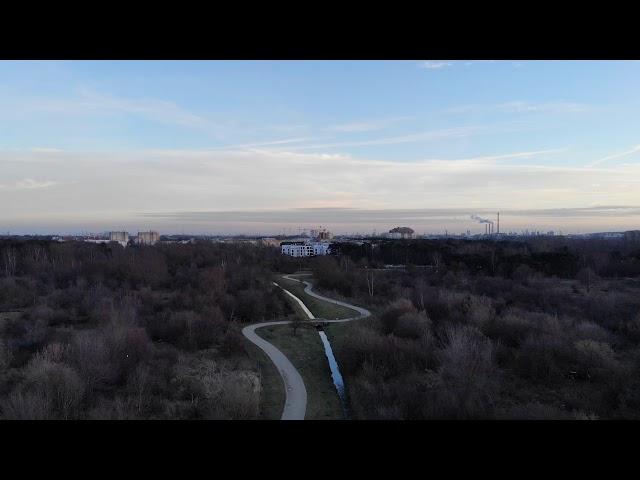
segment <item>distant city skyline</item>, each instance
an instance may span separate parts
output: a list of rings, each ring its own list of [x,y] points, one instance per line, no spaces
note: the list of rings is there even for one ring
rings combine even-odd
[[[636,61],[276,61],[154,62],[148,61],[0,62],[0,232],[54,234],[117,230],[205,234],[276,234],[288,229],[326,227],[337,233],[384,231],[403,224],[421,233],[485,231],[470,215],[492,216],[501,211],[501,231],[546,230],[582,233],[640,229],[640,133],[637,126],[640,109],[640,62]]]

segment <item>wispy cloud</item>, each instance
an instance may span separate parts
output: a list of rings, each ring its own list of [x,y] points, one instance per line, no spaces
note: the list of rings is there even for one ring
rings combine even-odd
[[[31,178],[27,178],[12,183],[6,184],[0,184],[0,189],[5,190],[30,190],[47,188],[56,184],[56,182],[48,180],[42,181],[35,180]]]
[[[408,118],[410,117],[394,117],[396,118],[379,119],[359,121],[335,125],[326,128],[330,131],[349,133],[356,132],[363,132],[381,130]]]
[[[463,63],[466,67],[480,64],[485,63],[493,63],[496,61],[494,60],[473,60],[471,61],[467,61]]]
[[[20,98],[7,100],[7,106],[23,114],[44,113],[68,116],[97,115],[108,113],[116,113],[133,116],[153,122],[197,129],[214,133],[220,130],[223,126],[201,115],[196,114],[173,102],[151,98],[130,98],[107,93],[102,93],[86,88],[80,88],[75,97],[62,99],[40,98]]]
[[[462,209],[467,222],[469,213],[482,214],[482,209],[550,209],[605,205],[635,205],[640,184],[640,165],[616,165],[604,168],[536,164],[535,159],[559,149],[535,149],[453,159],[432,159],[402,162],[313,153],[254,149],[229,151],[144,151],[122,152],[118,155],[62,152],[55,155],[55,162],[34,160],[41,157],[50,158],[51,154],[40,152],[0,152],[3,174],[10,178],[23,180],[4,183],[0,189],[0,203],[3,219],[10,225],[29,220],[35,224],[50,225],[54,218],[61,224],[69,219],[89,225],[108,218],[150,229],[149,223],[136,220],[135,212],[199,211],[203,210],[236,211],[280,211],[293,208],[400,209]],[[238,216],[226,219],[221,231],[247,231],[247,223]],[[154,225],[161,230],[180,224],[181,218],[174,221],[158,219]],[[217,228],[213,219],[204,219],[184,225],[199,225],[203,228]],[[258,222],[264,227],[283,220],[265,214]],[[16,201],[19,189],[37,191],[37,195],[25,196]],[[529,157],[527,164],[508,160]],[[66,188],[45,188],[63,182]],[[629,215],[615,212],[611,216]]]
[[[599,165],[608,161],[628,156],[638,152],[640,152],[640,145],[636,145],[630,149],[625,151],[610,155],[604,157],[600,159],[596,160],[592,162],[587,166],[592,167]]]
[[[133,99],[98,93],[87,89],[80,90],[82,100],[80,104],[87,108],[92,109],[99,109],[115,111],[131,114],[154,121],[179,125],[187,127],[203,129],[211,129],[218,126],[204,117],[193,113],[172,102],[162,100],[147,98],[137,98]]]
[[[294,147],[295,150],[310,149],[323,149],[339,147],[352,147],[382,145],[389,145],[429,141],[448,138],[460,138],[464,137],[487,130],[488,127],[480,126],[465,126],[443,129],[437,129],[403,135],[392,136],[359,141],[347,141],[331,143],[298,146]]]
[[[441,69],[452,66],[453,64],[452,62],[438,61],[424,61],[419,64],[420,68],[422,68],[432,70],[436,70]]]
[[[226,150],[245,149],[249,149],[257,147],[272,146],[288,145],[298,143],[307,142],[313,140],[318,140],[314,137],[300,137],[296,138],[282,139],[270,141],[250,143],[230,145],[212,148],[207,150]]]
[[[47,153],[57,153],[62,152],[62,150],[57,148],[45,147],[33,147],[30,149],[34,152]]]
[[[592,108],[586,104],[571,102],[563,102],[533,103],[522,101],[513,101],[495,106],[499,110],[517,112],[540,112],[563,113],[569,113],[584,112],[589,110]]]
[[[559,101],[555,102],[546,102],[536,103],[517,100],[498,104],[483,105],[479,104],[462,105],[446,109],[445,113],[462,114],[492,112],[519,113],[552,113],[556,114],[575,113],[580,113],[594,110],[595,107],[583,103]]]

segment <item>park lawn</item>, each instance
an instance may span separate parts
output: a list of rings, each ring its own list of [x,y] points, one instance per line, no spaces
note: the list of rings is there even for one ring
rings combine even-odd
[[[304,292],[305,284],[279,277],[276,282],[302,300],[315,317],[319,319],[328,319],[326,320],[340,319],[353,317],[359,314],[352,309],[324,301],[313,297]],[[309,281],[312,277],[308,276],[299,278]],[[291,303],[294,304],[293,300]]]
[[[335,387],[332,380],[329,366],[320,337],[317,330],[309,324],[301,324],[294,337],[291,325],[278,325],[265,327],[255,330],[259,335],[282,351],[301,374],[307,391],[307,407],[305,419],[312,420],[331,420],[343,418],[342,407]],[[279,389],[283,390],[281,380]]]

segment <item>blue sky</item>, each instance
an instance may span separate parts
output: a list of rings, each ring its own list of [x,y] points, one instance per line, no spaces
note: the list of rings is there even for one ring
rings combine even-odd
[[[337,231],[380,231],[403,219],[412,222],[419,232],[482,230],[469,215],[500,209],[512,229],[530,228],[593,231],[637,228],[640,178],[639,116],[640,110],[640,61],[415,61],[367,61],[57,62],[0,62],[0,229],[18,231],[66,231],[153,227],[166,231],[276,233],[290,225],[312,227],[319,221]],[[423,211],[418,215],[388,217],[390,211]],[[219,214],[237,212],[231,221]],[[539,211],[534,217],[521,212]]]

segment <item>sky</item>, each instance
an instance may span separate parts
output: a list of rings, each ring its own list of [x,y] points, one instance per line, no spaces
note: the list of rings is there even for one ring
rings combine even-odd
[[[493,219],[499,210],[501,231],[548,230],[577,233],[639,229],[640,220],[640,61],[539,61],[417,60],[397,61],[0,61],[0,232],[45,234],[157,229],[162,233],[225,234],[259,234],[298,233],[301,228],[329,227],[336,233],[376,233],[407,225],[418,233],[485,232],[472,215]]]

